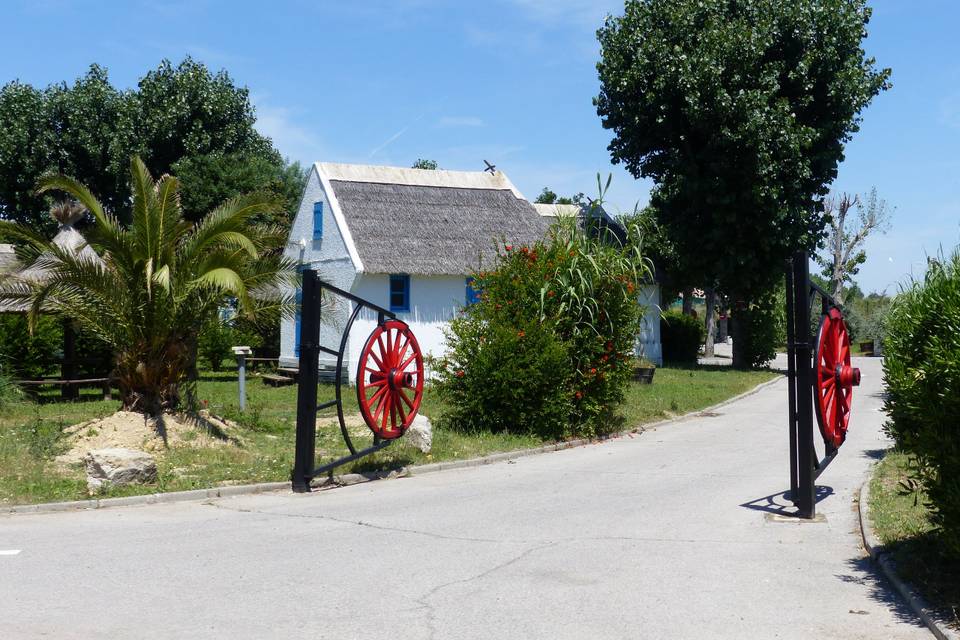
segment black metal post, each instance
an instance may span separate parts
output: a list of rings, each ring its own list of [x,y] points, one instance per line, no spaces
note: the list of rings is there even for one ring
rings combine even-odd
[[[789,419],[790,471],[790,491],[788,498],[794,502],[798,500],[797,451],[797,417],[796,388],[795,317],[796,293],[794,285],[794,263],[791,259],[788,263],[785,280],[787,351]]]
[[[302,272],[301,323],[296,431],[295,457],[292,475],[292,488],[295,493],[309,492],[311,479],[314,473],[318,374],[320,343],[321,287],[315,270],[307,269]]]
[[[815,517],[815,456],[813,430],[813,409],[812,350],[810,329],[809,278],[809,266],[807,252],[799,252],[793,258],[794,310],[794,334],[796,377],[795,391],[797,414],[797,461],[798,483],[796,501],[799,516],[811,519]]]

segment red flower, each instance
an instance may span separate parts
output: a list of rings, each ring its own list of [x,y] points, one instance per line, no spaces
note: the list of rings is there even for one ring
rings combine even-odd
[[[465,374],[466,373],[462,370],[457,370],[455,374],[458,378],[463,378]]]
[[[580,391],[577,391],[575,394],[575,398],[578,400],[582,399],[583,395]]]
[[[525,337],[525,333],[523,330],[519,330],[517,335],[521,338]]]
[[[597,371],[596,368],[591,368],[589,371],[591,375],[596,374]]]
[[[547,296],[549,297],[553,297],[555,295],[555,291],[551,290],[547,292]]]
[[[509,252],[510,251],[512,251],[513,247],[512,245],[505,245],[505,250]]]

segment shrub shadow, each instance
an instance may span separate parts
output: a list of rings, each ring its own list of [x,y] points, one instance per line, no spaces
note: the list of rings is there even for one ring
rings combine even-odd
[[[879,570],[870,557],[861,557],[845,561],[847,569],[850,573],[836,574],[837,579],[844,582],[857,584],[867,587],[869,599],[882,605],[891,611],[896,621],[925,629],[925,624],[913,611]]]

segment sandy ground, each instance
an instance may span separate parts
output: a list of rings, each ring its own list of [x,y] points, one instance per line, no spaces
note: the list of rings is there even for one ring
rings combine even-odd
[[[196,417],[183,414],[164,414],[159,420],[149,419],[139,412],[119,411],[109,416],[80,423],[67,428],[65,432],[70,441],[70,450],[55,459],[58,464],[67,465],[82,462],[87,452],[97,449],[115,447],[146,451],[152,453],[160,452],[169,447],[189,446],[194,447],[227,446],[239,443],[236,433],[236,425],[205,412]]]

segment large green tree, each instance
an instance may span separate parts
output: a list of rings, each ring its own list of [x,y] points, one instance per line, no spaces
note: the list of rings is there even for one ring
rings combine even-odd
[[[813,250],[822,239],[825,221],[820,204],[836,174],[845,144],[859,128],[860,113],[878,93],[888,87],[889,70],[879,70],[861,47],[871,10],[861,0],[627,0],[623,17],[609,17],[598,33],[602,51],[598,69],[602,89],[594,101],[604,126],[615,134],[609,148],[614,163],[623,163],[634,176],[652,178],[657,185],[652,200],[659,221],[685,264],[685,271],[710,280],[744,304],[764,295],[781,275],[784,260],[798,249]],[[734,363],[742,363],[735,346]]]
[[[29,322],[35,326],[42,312],[63,315],[110,346],[116,357],[115,369],[125,408],[153,415],[179,407],[182,387],[195,369],[198,333],[223,305],[237,303],[240,314],[251,319],[272,319],[292,307],[289,297],[281,292],[294,281],[294,268],[278,250],[284,238],[270,229],[254,223],[256,218],[277,210],[280,204],[260,194],[242,195],[227,200],[193,225],[183,217],[178,179],[168,174],[154,181],[144,163],[137,157],[131,162],[130,198],[133,220],[127,228],[86,187],[74,179],[56,175],[41,181],[41,192],[60,191],[70,195],[86,208],[93,220],[84,231],[85,245],[94,251],[73,251],[47,239],[43,234],[25,225],[0,220],[0,236],[16,241],[27,270],[0,277],[0,300],[29,304]]]
[[[191,188],[185,207],[186,218],[194,220],[225,198],[256,189],[283,195],[289,209],[293,207],[302,187],[302,170],[285,163],[270,141],[254,129],[255,113],[246,88],[237,86],[226,72],[212,73],[206,66],[188,57],[176,66],[165,60],[141,79],[135,89],[120,91],[111,85],[106,70],[96,64],[72,85],[58,83],[41,90],[15,80],[0,88],[0,217],[52,231],[44,198],[34,191],[39,178],[50,171],[70,175],[87,185],[122,222],[129,222],[131,211],[128,187],[128,165],[131,155],[140,155],[153,175],[181,172]]]

